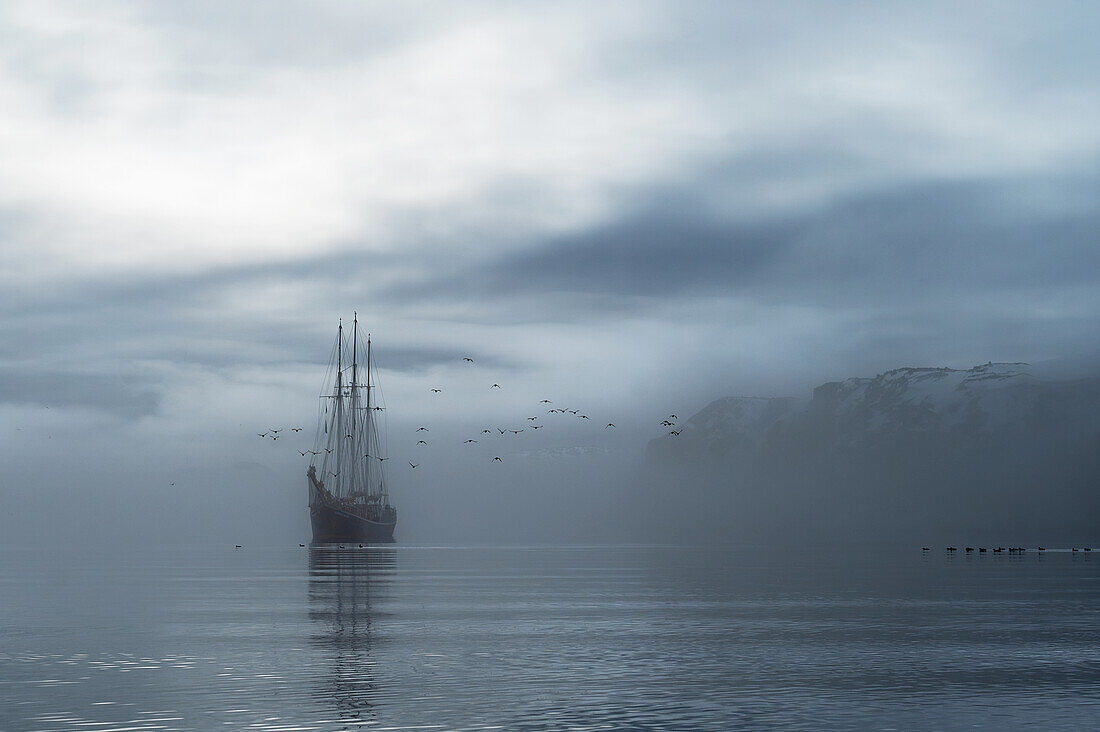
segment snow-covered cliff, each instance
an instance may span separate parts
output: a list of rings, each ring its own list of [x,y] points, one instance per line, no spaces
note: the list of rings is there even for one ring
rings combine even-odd
[[[655,460],[685,452],[697,457],[701,448],[717,457],[733,450],[761,450],[773,445],[778,440],[789,440],[794,433],[816,432],[816,446],[826,443],[835,448],[875,445],[887,441],[931,435],[966,442],[1006,434],[1018,434],[1049,426],[1046,421],[1081,423],[1082,428],[1095,427],[1100,409],[1100,385],[1097,380],[1053,381],[1033,377],[1026,363],[989,363],[963,370],[946,368],[898,368],[870,378],[859,377],[818,385],[810,399],[745,397],[726,397],[715,400],[684,422],[679,435],[667,435],[651,442],[646,453]]]
[[[735,397],[718,398],[681,424],[678,435],[668,434],[650,441],[645,452],[648,472],[668,496],[671,490],[699,507],[697,516],[683,519],[685,527],[724,520],[730,531],[744,532],[768,525],[798,526],[797,531],[887,533],[899,526],[920,523],[922,528],[956,526],[1009,527],[1034,532],[1055,530],[1061,526],[1095,526],[1100,540],[1100,397],[1100,378],[1053,380],[1034,375],[1026,363],[989,363],[963,370],[946,368],[899,368],[868,378],[853,378],[819,385],[808,399]]]

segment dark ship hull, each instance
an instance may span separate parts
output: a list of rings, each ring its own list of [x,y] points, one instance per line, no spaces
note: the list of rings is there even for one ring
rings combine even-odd
[[[343,543],[393,543],[396,522],[374,521],[361,515],[332,506],[320,505],[310,507],[310,514],[314,544]]]
[[[307,475],[309,482],[309,503],[314,544],[345,543],[393,543],[396,523],[396,511],[393,507],[376,503],[362,503],[334,497],[316,478],[313,469]]]

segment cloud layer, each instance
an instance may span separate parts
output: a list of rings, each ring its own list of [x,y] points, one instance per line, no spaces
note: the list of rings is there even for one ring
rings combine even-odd
[[[769,5],[644,3],[554,4],[191,3],[187,4],[15,2],[0,12],[0,410],[21,419],[34,404],[66,409],[113,445],[135,419],[151,435],[186,436],[190,456],[250,423],[309,415],[336,319],[356,311],[375,335],[396,421],[461,420],[482,408],[481,382],[509,378],[517,406],[555,392],[615,414],[644,414],[638,393],[693,408],[726,393],[792,393],[821,381],[911,364],[967,366],[988,360],[1091,359],[1100,322],[1100,194],[1096,26],[1099,12],[1085,5],[782,3]],[[429,382],[448,384],[449,407],[430,399]],[[178,459],[151,441],[149,463]],[[463,354],[476,357],[475,371],[455,371]]]

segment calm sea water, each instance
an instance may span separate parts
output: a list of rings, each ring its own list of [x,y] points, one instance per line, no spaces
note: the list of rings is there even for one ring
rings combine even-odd
[[[381,549],[215,549],[118,553],[6,551],[0,564],[0,730],[252,729],[257,730],[433,729],[574,730],[1100,728],[1100,553],[946,555],[942,550],[815,552],[670,548],[480,548],[399,546]]]

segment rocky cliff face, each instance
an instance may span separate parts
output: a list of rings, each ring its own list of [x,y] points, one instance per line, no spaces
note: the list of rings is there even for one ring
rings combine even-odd
[[[727,529],[745,530],[775,524],[813,534],[839,530],[875,534],[908,528],[934,528],[937,536],[953,530],[1042,534],[1065,530],[1089,531],[1100,523],[1100,379],[1053,381],[1033,377],[1026,363],[989,363],[969,369],[900,368],[869,378],[855,378],[819,385],[809,399],[734,397],[718,399],[683,423],[679,436],[668,435],[649,442],[645,456],[651,472],[724,515]]]

